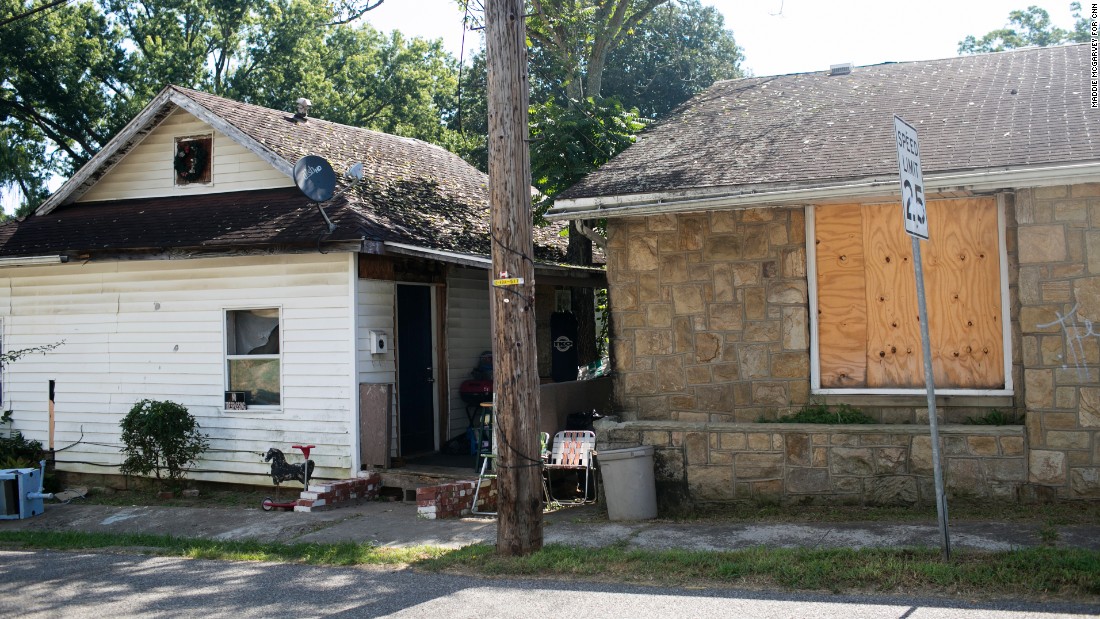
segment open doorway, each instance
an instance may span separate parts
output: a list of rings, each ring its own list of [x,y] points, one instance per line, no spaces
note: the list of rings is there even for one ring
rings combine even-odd
[[[435,334],[434,289],[429,285],[397,284],[397,369],[400,446],[400,454],[405,457],[437,450],[438,422],[436,384],[437,372],[435,358],[436,353]]]

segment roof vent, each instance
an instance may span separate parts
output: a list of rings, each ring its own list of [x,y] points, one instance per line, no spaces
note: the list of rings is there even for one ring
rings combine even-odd
[[[852,63],[844,63],[840,64],[830,65],[829,72],[830,76],[842,75],[846,75],[851,73],[853,67]]]
[[[295,121],[305,121],[306,117],[307,117],[312,104],[310,100],[303,97],[296,100],[297,110],[295,117]]]

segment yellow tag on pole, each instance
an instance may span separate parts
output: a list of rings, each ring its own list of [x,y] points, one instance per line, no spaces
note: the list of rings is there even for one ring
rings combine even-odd
[[[521,285],[525,282],[523,278],[505,278],[503,279],[497,279],[493,280],[493,285],[498,287],[505,286]]]

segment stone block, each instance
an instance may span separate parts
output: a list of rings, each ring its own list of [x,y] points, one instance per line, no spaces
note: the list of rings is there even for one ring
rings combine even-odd
[[[703,251],[703,260],[710,262],[732,262],[741,260],[745,252],[745,243],[742,237],[734,235],[717,235],[713,234],[708,236],[704,244]]]
[[[1078,428],[1078,415],[1074,413],[1048,413],[1041,413],[1041,422],[1044,429],[1051,430],[1074,430]]]
[[[767,314],[766,290],[761,287],[747,287],[740,289],[743,298],[745,310],[745,317],[749,320],[761,320],[765,318]]]
[[[1025,403],[1029,409],[1041,409],[1053,407],[1053,391],[1054,379],[1052,370],[1029,369],[1024,371],[1025,393]]]
[[[782,264],[781,275],[786,278],[798,278],[806,276],[806,256],[804,248],[800,247],[792,250],[787,250],[782,253]]]
[[[744,326],[743,340],[749,342],[776,342],[780,341],[781,333],[781,323],[778,321],[751,321]]]
[[[705,308],[703,290],[702,285],[687,284],[672,286],[672,294],[673,310],[676,315],[685,315],[702,313]]]
[[[734,466],[734,471],[737,479],[743,480],[754,479],[778,479],[783,477],[783,454],[779,453],[751,452],[743,452],[735,455]]]
[[[822,447],[814,447],[812,450],[812,458],[811,465],[814,467],[826,467],[828,464],[828,448]]]
[[[932,442],[930,436],[913,436],[910,449],[910,472],[927,475],[933,474],[933,463]]]
[[[820,468],[789,468],[787,473],[786,486],[787,492],[794,494],[807,494],[828,492],[830,488],[830,481],[828,471]]]
[[[733,393],[733,388],[729,385],[700,385],[693,388],[695,396],[695,406],[699,411],[712,412],[733,412],[736,402]]]
[[[1088,449],[1090,444],[1091,432],[1081,431],[1077,432],[1069,431],[1048,431],[1046,434],[1045,446],[1052,449]]]
[[[764,503],[777,503],[782,499],[784,486],[781,479],[774,480],[754,481],[750,483],[751,495],[756,501]]]
[[[685,459],[686,463],[689,467],[697,465],[704,465],[708,463],[708,450],[709,440],[706,433],[696,432],[690,432],[685,434]]]
[[[675,353],[688,353],[694,351],[695,343],[695,330],[689,317],[680,316],[673,319],[673,336],[672,348]]]
[[[724,304],[714,303],[707,306],[708,322],[708,326],[711,331],[738,331],[744,328],[744,324],[741,305],[737,304]]]
[[[685,378],[688,385],[695,385],[708,384],[712,381],[711,374],[711,367],[708,365],[695,365],[689,366],[684,369]]]
[[[842,477],[832,476],[834,493],[841,494],[862,494],[863,486],[863,479],[860,477]]]
[[[880,447],[873,449],[874,459],[874,467],[877,475],[907,473],[908,453],[907,449],[900,447]]]
[[[947,458],[945,470],[945,486],[956,496],[985,496],[987,490],[980,460],[967,458]]]
[[[809,356],[804,352],[785,352],[781,353],[776,353],[771,356],[771,374],[773,378],[808,378],[810,374],[809,361]]]
[[[756,451],[766,451],[772,448],[771,436],[767,433],[760,433],[749,433],[747,436],[747,446],[749,450]]]
[[[673,350],[672,341],[672,332],[666,329],[640,329],[635,332],[635,346],[638,355],[665,355],[672,354]]]
[[[808,434],[802,433],[791,433],[784,436],[784,442],[787,465],[804,467],[811,465],[811,455],[810,438]]]
[[[1073,409],[1078,407],[1078,390],[1073,387],[1055,387],[1055,407],[1063,409]]]
[[[661,431],[643,431],[641,435],[641,445],[651,445],[658,448],[671,446],[669,432]]]
[[[672,306],[669,304],[648,304],[645,309],[645,326],[656,328],[670,328],[672,321]]]
[[[712,364],[710,365],[712,372],[714,382],[722,383],[738,381],[740,378],[739,364],[735,358],[732,362]]]
[[[918,493],[917,480],[910,476],[881,476],[868,479],[865,483],[866,489],[866,502],[872,505],[912,505],[918,501]]]
[[[788,401],[788,396],[785,383],[779,382],[754,382],[752,385],[752,403],[756,405],[767,406],[785,406]]]
[[[1072,492],[1075,497],[1086,498],[1100,498],[1100,468],[1094,467],[1076,468],[1070,470],[1070,487]]]
[[[682,359],[678,357],[663,357],[655,360],[657,384],[658,391],[666,393],[681,391],[685,388],[685,379]]]
[[[1028,453],[1029,463],[1029,482],[1043,485],[1063,485],[1067,481],[1066,458],[1063,452],[1033,449]]]
[[[742,451],[747,448],[747,441],[745,433],[739,432],[727,432],[720,434],[719,443],[720,448],[724,450]]]
[[[784,280],[769,286],[767,293],[767,302],[775,304],[784,304],[805,306],[807,302],[807,293],[806,284],[803,282]]]
[[[1061,225],[1031,225],[1018,228],[1018,256],[1021,264],[1053,262],[1060,262],[1067,259],[1065,228]]]
[[[632,394],[651,394],[656,393],[657,387],[656,374],[652,372],[632,372],[622,374],[628,392]]]
[[[655,271],[659,268],[657,239],[649,235],[631,237],[627,242],[627,268],[632,271]]]
[[[995,459],[988,459],[983,461],[987,479],[991,481],[1001,481],[1022,482],[1026,481],[1024,461],[1022,458],[999,458]]]
[[[1086,261],[1088,272],[1095,274],[1100,274],[1100,231],[1089,231],[1085,233],[1085,241]]]
[[[689,466],[686,470],[689,493],[694,499],[702,501],[715,501],[732,500],[734,496],[734,481],[733,472],[729,466]]]
[[[782,342],[784,350],[808,351],[808,332],[807,309],[798,307],[782,307]]]
[[[704,240],[708,234],[709,230],[706,216],[701,216],[694,215],[690,216],[681,216],[678,222],[678,234],[677,243],[679,251],[695,251],[703,248],[704,244]]]
[[[1061,319],[1058,315],[1062,306],[1040,305],[1022,307],[1020,311],[1020,324],[1022,332],[1026,334],[1033,333],[1043,333],[1060,334],[1062,330]]]
[[[1080,397],[1079,420],[1081,427],[1088,428],[1093,428],[1100,427],[1100,388],[1094,387],[1081,387],[1079,393]]]
[[[1100,276],[1094,276],[1076,279],[1073,282],[1074,297],[1077,304],[1077,321],[1089,321],[1095,324],[1100,322]]]
[[[998,455],[998,449],[997,438],[993,436],[969,436],[967,439],[968,449],[970,454],[978,456],[994,456]]]
[[[874,470],[872,450],[868,448],[857,448],[835,447],[832,451],[829,471],[835,476],[868,476],[873,474]]]
[[[1005,456],[1019,456],[1024,454],[1024,441],[1023,437],[1008,436],[1000,437],[1001,453]]]
[[[765,378],[769,377],[769,348],[765,345],[744,345],[739,347],[739,355],[740,369],[742,377],[746,379]]]

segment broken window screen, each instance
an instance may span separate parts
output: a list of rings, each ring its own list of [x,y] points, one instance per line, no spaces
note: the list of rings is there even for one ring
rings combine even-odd
[[[247,310],[230,310],[226,312],[227,372],[228,384],[227,389],[231,391],[244,391],[249,394],[247,402],[251,406],[272,406],[281,404],[281,384],[280,321],[278,309],[251,309]]]
[[[924,387],[922,348],[910,238],[904,232],[899,205],[836,204],[815,207],[815,226],[820,382],[821,388],[882,389]],[[929,201],[928,206],[930,241],[921,243],[934,375],[937,388],[974,389],[1000,389],[1005,385],[1000,268],[1001,253],[997,207],[993,197]]]

